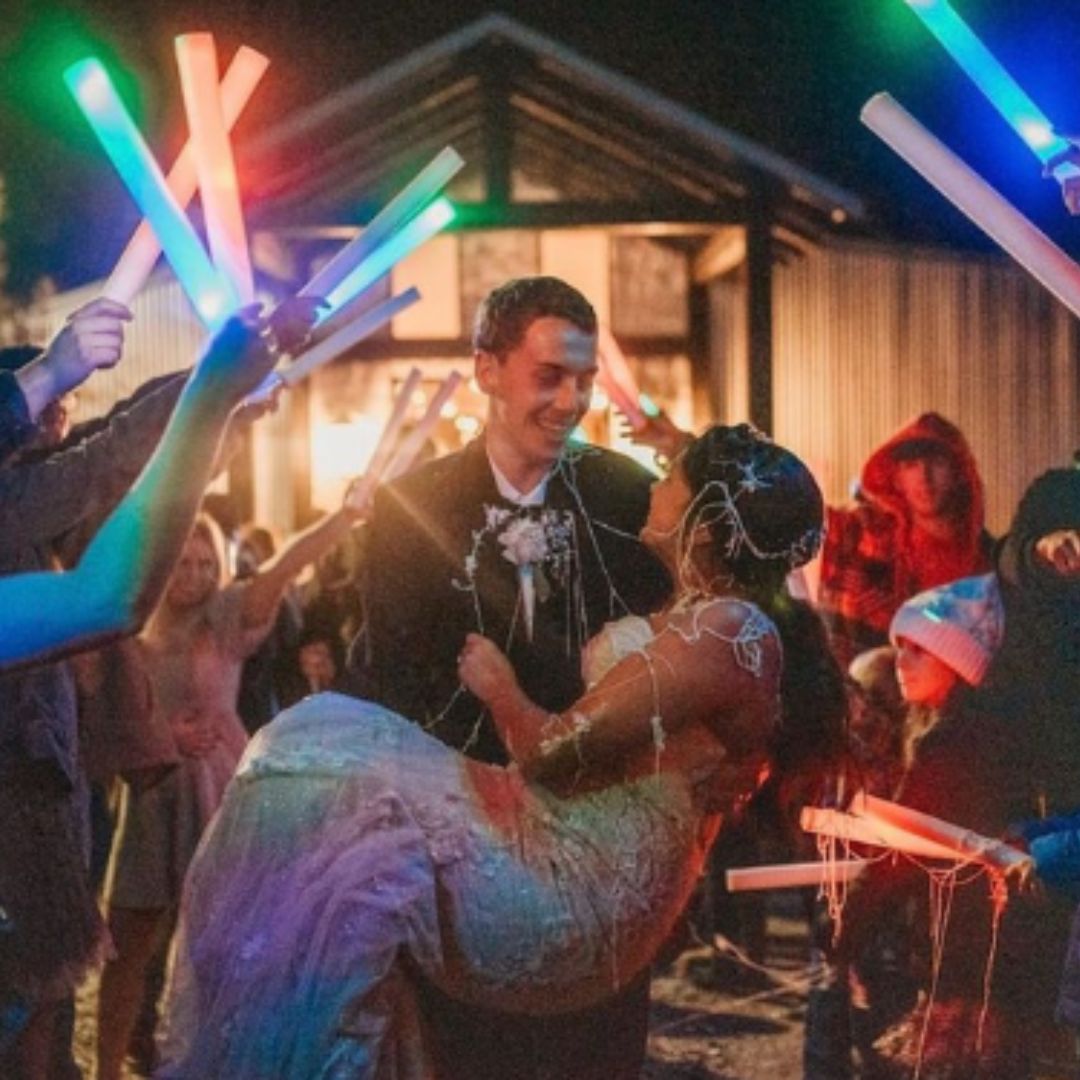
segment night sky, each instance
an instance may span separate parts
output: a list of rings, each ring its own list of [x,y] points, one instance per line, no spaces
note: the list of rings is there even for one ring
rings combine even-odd
[[[8,247],[10,290],[24,291],[40,273],[51,273],[61,285],[76,285],[118,255],[129,214],[126,198],[59,80],[61,67],[93,50],[130,76],[126,93],[159,156],[170,158],[183,124],[171,41],[176,32],[214,30],[224,57],[245,42],[270,56],[271,68],[237,131],[241,137],[294,107],[304,106],[492,10],[496,9],[762,143],[865,197],[884,228],[913,240],[946,239],[972,247],[982,243],[973,228],[858,123],[858,110],[871,94],[885,88],[1074,254],[1080,257],[1080,220],[1066,216],[1055,184],[1040,179],[1036,162],[900,0],[554,0],[495,4],[466,0],[366,0],[221,0],[217,3],[111,0],[59,3],[49,0],[0,0],[0,170],[8,189],[8,219],[1,228]],[[1080,3],[1075,0],[954,0],[954,5],[1061,129],[1080,132]]]

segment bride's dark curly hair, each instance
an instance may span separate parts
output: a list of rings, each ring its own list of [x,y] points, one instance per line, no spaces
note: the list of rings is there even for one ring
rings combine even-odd
[[[777,624],[784,652],[781,680],[782,718],[772,745],[773,772],[768,788],[783,807],[797,801],[812,801],[830,774],[839,770],[845,757],[847,705],[844,677],[829,648],[825,628],[813,608],[790,595],[785,582],[790,571],[809,561],[820,547],[824,517],[824,498],[810,471],[800,459],[747,424],[712,427],[693,441],[679,460],[694,496],[681,532],[687,537],[703,524],[710,529],[714,556],[722,571]]]

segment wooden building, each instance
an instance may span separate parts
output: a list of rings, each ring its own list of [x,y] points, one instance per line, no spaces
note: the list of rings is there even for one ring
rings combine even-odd
[[[298,110],[239,150],[255,259],[263,293],[276,298],[295,288],[442,146],[452,144],[468,162],[448,192],[458,211],[454,227],[397,266],[387,289],[418,285],[425,300],[295,392],[279,415],[262,422],[228,482],[236,513],[288,529],[335,501],[348,475],[360,467],[396,383],[415,363],[432,382],[453,368],[470,372],[469,330],[476,304],[490,288],[512,276],[552,272],[584,290],[633,362],[642,387],[687,426],[749,418],[813,461],[833,501],[842,500],[868,452],[914,413],[935,408],[960,424],[971,440],[987,481],[991,527],[1002,530],[1024,485],[1043,468],[1065,461],[1080,443],[1080,380],[1073,318],[1005,258],[907,247],[869,239],[859,199],[816,175],[503,15],[479,20],[310,107]],[[174,281],[163,271],[138,298],[129,355],[116,371],[93,379],[82,396],[95,413],[149,376],[184,365],[198,348],[199,331]],[[481,396],[465,389],[438,435],[439,450],[451,449],[476,430],[484,411]],[[37,313],[42,334],[95,291],[91,286],[54,298]],[[589,437],[620,445],[617,426],[601,406],[586,424]]]

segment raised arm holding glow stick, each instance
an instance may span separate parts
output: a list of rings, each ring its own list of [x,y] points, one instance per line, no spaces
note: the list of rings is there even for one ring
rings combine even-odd
[[[357,237],[342,248],[300,291],[300,295],[328,297],[360,264],[426,207],[464,165],[463,159],[450,147],[446,147],[400,192],[379,212]]]
[[[181,284],[203,322],[212,329],[220,326],[237,307],[237,298],[229,282],[214,268],[195,231],[170,191],[160,169],[118,95],[103,65],[91,57],[70,66],[64,73],[65,81],[132,197],[157,234],[164,252]]]
[[[213,36],[207,33],[180,35],[175,41],[175,48],[209,244],[214,264],[229,280],[235,293],[243,304],[253,302],[255,294],[253,275],[234,159],[218,83],[218,62]]]
[[[135,231],[106,282],[102,295],[128,305],[144,285],[161,253],[161,248],[151,223],[144,219]],[[226,127],[232,128],[270,63],[265,56],[243,45],[236,53],[220,84],[221,106]],[[197,179],[193,146],[190,139],[177,158],[167,177],[167,183],[181,209],[186,207],[197,189]]]
[[[880,92],[865,105],[861,114],[862,121],[1051,292],[1075,314],[1080,315],[1080,267],[955,154],[928,131],[888,94]]]

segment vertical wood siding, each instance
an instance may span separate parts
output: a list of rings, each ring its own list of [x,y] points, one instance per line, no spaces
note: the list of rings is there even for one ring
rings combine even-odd
[[[811,461],[819,471],[830,501],[843,501],[866,456],[903,423],[923,410],[938,410],[964,430],[979,463],[987,491],[988,525],[996,534],[1005,530],[1024,487],[1044,468],[1065,464],[1080,445],[1080,373],[1076,319],[1007,259],[847,242],[776,268],[774,288],[775,436]]]

